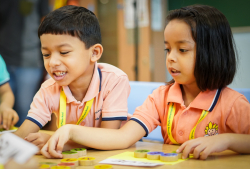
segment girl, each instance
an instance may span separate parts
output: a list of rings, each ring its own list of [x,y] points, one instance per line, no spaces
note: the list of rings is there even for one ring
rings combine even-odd
[[[165,44],[167,55],[166,64],[167,68],[173,79],[168,85],[159,87],[147,98],[143,105],[137,108],[131,120],[120,129],[105,129],[91,128],[73,125],[66,125],[57,130],[47,143],[42,149],[42,154],[49,158],[53,157],[62,158],[61,152],[64,145],[69,139],[86,146],[106,150],[127,148],[152,131],[160,124],[165,144],[182,144],[176,152],[183,152],[183,158],[187,157],[189,153],[193,153],[195,158],[206,159],[208,155],[214,152],[219,152],[228,149],[243,153],[250,153],[250,136],[245,134],[250,134],[250,105],[244,96],[226,86],[232,82],[236,71],[236,58],[234,48],[232,35],[228,21],[222,13],[213,7],[201,5],[194,5],[175,10],[170,13],[167,18],[167,25],[164,32]]]

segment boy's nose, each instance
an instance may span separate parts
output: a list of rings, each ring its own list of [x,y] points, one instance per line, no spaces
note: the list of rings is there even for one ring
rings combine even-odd
[[[58,66],[62,63],[61,62],[59,58],[55,55],[51,55],[50,62],[49,61],[49,66],[53,67]]]

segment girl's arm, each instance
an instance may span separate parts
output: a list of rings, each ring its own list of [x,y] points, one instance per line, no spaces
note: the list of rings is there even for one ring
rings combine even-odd
[[[203,160],[207,158],[211,153],[217,152],[221,152],[228,149],[232,150],[239,153],[250,153],[250,135],[248,134],[243,134],[227,133],[225,134],[221,134],[213,136],[204,137],[200,137],[192,140],[187,141],[181,145],[177,151],[178,152],[183,152],[183,158],[187,158],[189,154],[193,154],[194,158],[198,158]]]
[[[248,153],[246,154],[250,153],[250,135],[248,134],[228,134],[228,138],[230,141],[230,143],[228,149],[232,150],[239,153]]]
[[[71,140],[79,144],[89,147],[97,149],[107,150],[118,149],[123,149],[128,147],[132,145],[144,136],[146,133],[141,125],[134,121],[128,121],[122,128],[118,129],[113,129],[97,128],[74,125],[68,124],[58,129],[42,149],[41,152],[45,157],[50,158],[54,157],[55,158],[63,158],[61,153],[63,149],[65,143],[69,140]]]

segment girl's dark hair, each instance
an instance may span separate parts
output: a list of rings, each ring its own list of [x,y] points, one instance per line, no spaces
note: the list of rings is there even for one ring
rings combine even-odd
[[[172,20],[176,19],[181,20],[185,22],[190,26],[193,39],[196,43],[196,61],[195,65],[194,74],[198,86],[201,91],[212,90],[225,87],[230,84],[233,80],[234,76],[236,72],[236,60],[237,56],[234,42],[232,33],[228,22],[226,18],[220,11],[213,7],[204,5],[193,5],[191,6],[183,7],[183,8],[171,11],[167,18],[167,24]],[[169,84],[173,83],[173,80],[167,83]]]
[[[60,8],[48,14],[41,23],[38,30],[38,33],[39,39],[42,34],[68,34],[72,36],[77,37],[83,42],[85,43],[85,47],[88,49],[92,46],[97,43],[101,44],[101,35],[99,23],[97,18],[94,13],[87,9],[83,7],[73,6],[69,5]]]

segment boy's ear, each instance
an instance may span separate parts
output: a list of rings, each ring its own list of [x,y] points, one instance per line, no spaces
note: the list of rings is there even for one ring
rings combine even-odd
[[[98,61],[101,57],[103,52],[103,48],[101,44],[96,44],[91,47],[92,48],[92,52],[91,61],[94,62]]]

